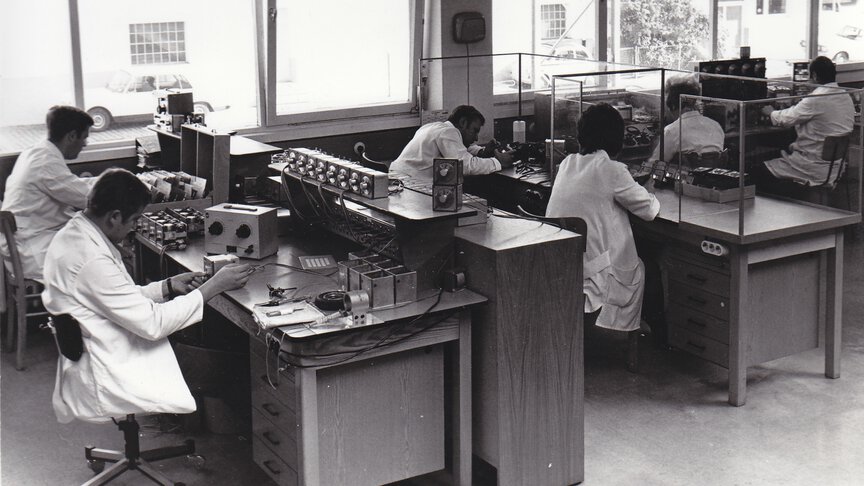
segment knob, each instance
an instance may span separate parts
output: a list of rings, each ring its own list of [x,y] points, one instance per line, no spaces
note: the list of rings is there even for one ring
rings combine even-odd
[[[212,235],[218,235],[222,234],[224,228],[223,227],[222,223],[218,222],[213,222],[208,228],[208,232]]]
[[[251,234],[251,229],[248,225],[244,224],[241,224],[236,231],[236,236],[242,239],[244,238],[248,238]]]

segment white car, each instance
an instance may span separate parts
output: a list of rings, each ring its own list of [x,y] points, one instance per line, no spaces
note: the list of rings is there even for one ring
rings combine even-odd
[[[192,91],[192,86],[182,74],[173,73],[163,74],[132,74],[124,70],[116,71],[107,84],[100,88],[86,89],[84,95],[86,110],[94,119],[94,124],[91,130],[95,132],[106,130],[116,121],[151,121],[157,102],[155,94],[160,90],[170,89],[174,91]],[[206,101],[195,100],[194,105],[195,111],[212,112],[214,107]]]

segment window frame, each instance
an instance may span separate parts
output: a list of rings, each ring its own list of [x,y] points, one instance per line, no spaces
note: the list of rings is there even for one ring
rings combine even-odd
[[[276,107],[276,65],[278,53],[276,12],[277,0],[257,0],[257,2],[266,2],[258,19],[266,25],[257,30],[266,32],[264,49],[266,62],[263,77],[264,82],[261,90],[264,94],[264,110],[261,127],[265,128],[304,123],[333,121],[354,118],[415,113],[418,105],[416,88],[419,83],[418,70],[419,61],[422,56],[423,37],[423,20],[425,0],[410,0],[409,12],[412,23],[410,27],[411,57],[409,61],[410,71],[410,99],[405,102],[346,108],[300,113],[278,114]]]

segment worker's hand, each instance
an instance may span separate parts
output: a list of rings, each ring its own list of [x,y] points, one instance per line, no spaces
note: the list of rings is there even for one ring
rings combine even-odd
[[[654,178],[649,176],[648,180],[647,180],[643,186],[648,192],[653,194],[656,190],[655,185],[655,180]]]
[[[208,280],[202,284],[199,288],[206,302],[213,297],[223,292],[240,288],[244,286],[254,272],[254,268],[248,264],[229,264],[222,268]]]
[[[775,111],[772,105],[766,105],[762,107],[761,111],[765,116],[769,116]]]
[[[478,156],[486,158],[495,156],[496,151],[500,144],[494,138],[485,144],[483,149]]]
[[[515,160],[514,153],[516,152],[512,150],[508,151],[504,151],[496,150],[494,152],[496,159],[500,162],[502,169],[510,167],[514,164]]]
[[[198,288],[203,280],[204,272],[188,272],[173,276],[168,279],[170,282],[170,286],[177,295],[185,295]]]

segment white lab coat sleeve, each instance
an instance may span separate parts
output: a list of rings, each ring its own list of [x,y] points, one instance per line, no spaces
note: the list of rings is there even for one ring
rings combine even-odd
[[[615,201],[632,213],[642,219],[648,221],[653,220],[659,212],[660,208],[659,202],[654,195],[650,193],[643,187],[634,181],[622,163],[616,166],[612,181],[612,185]]]
[[[437,137],[436,142],[439,151],[444,158],[453,158],[462,160],[463,164],[463,174],[467,176],[487,174],[501,170],[501,163],[495,158],[483,158],[472,154],[464,144],[458,130],[446,130]]]
[[[89,192],[97,178],[92,177],[81,178],[73,174],[65,164],[49,163],[40,167],[40,177],[34,183],[41,191],[58,201],[78,209],[84,209],[87,205],[87,199]]]
[[[772,112],[770,116],[773,125],[786,127],[798,125],[808,121],[818,114],[815,104],[822,101],[814,98],[804,98],[795,105],[789,108]]]
[[[101,315],[110,321],[145,339],[155,341],[166,337],[176,331],[198,322],[203,318],[203,295],[197,290],[164,303],[157,303],[147,297],[141,287],[131,283],[126,274],[106,255],[89,260],[80,271],[77,280],[75,292],[81,305]],[[152,287],[148,286],[147,293],[153,292]]]
[[[162,287],[163,281],[152,282],[144,286],[139,286],[139,288],[145,297],[156,302],[163,302],[167,300],[165,295],[163,294]]]

